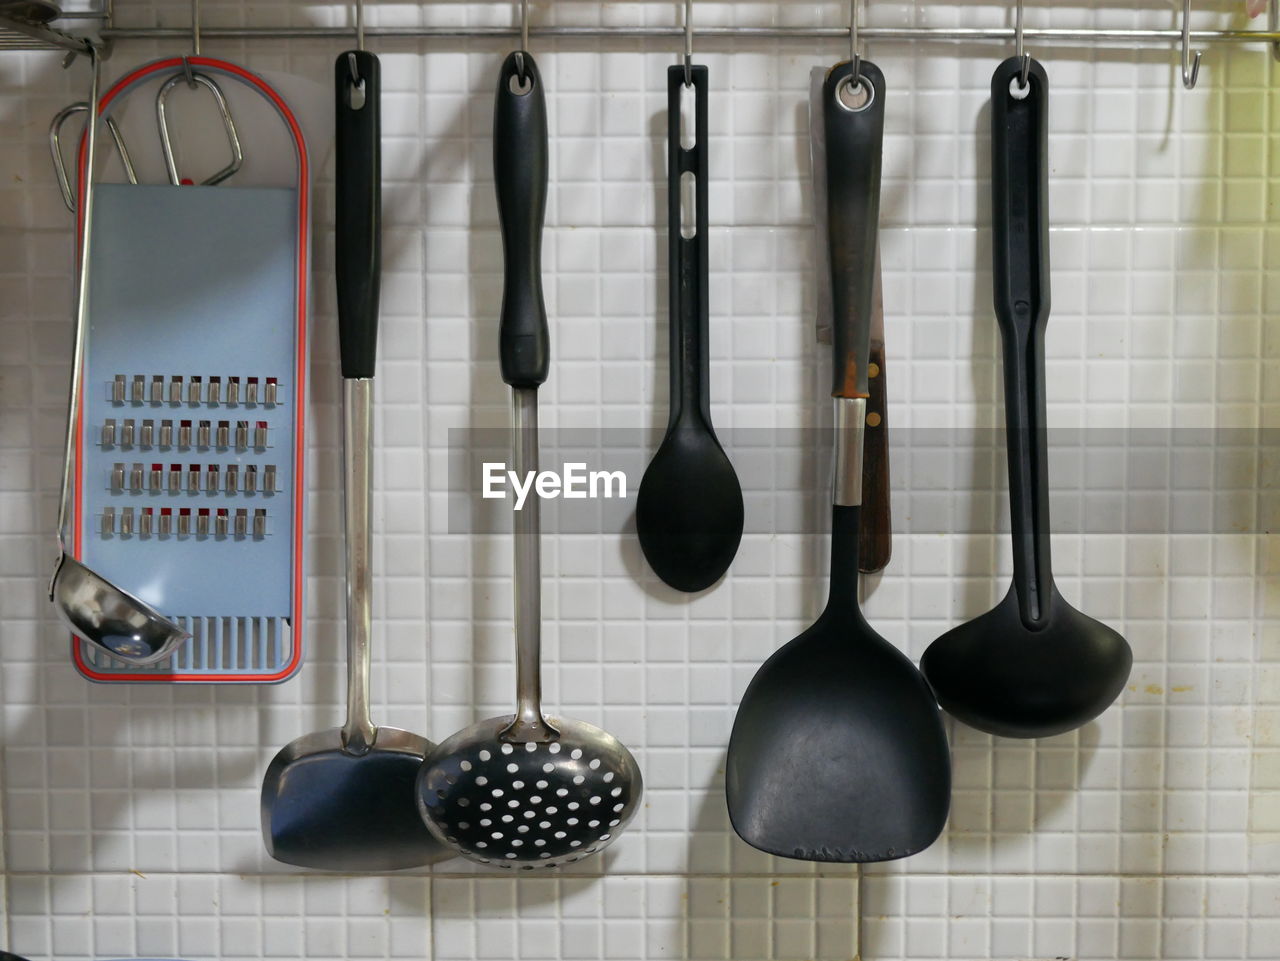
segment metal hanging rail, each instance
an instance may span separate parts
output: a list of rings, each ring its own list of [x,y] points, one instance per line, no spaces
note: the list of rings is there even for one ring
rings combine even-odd
[[[1179,46],[1183,41],[1183,29],[1089,29],[1025,28],[1023,38],[1042,44],[1113,44],[1143,46],[1162,45]],[[1011,42],[1015,36],[1014,28],[874,27],[860,27],[860,38],[866,41],[916,42]],[[542,26],[529,29],[533,38],[592,39],[617,38],[646,39],[678,39],[684,36],[683,26]],[[800,40],[815,39],[848,40],[848,27],[704,27],[697,29],[699,40],[754,39]],[[365,25],[365,36],[404,40],[512,38],[520,34],[519,26],[473,27],[375,27]],[[298,40],[350,38],[351,27],[262,26],[258,27],[202,28],[202,36],[208,39],[293,39]],[[1191,30],[1191,44],[1280,43],[1280,30]],[[191,32],[186,28],[152,27],[104,28],[103,39],[187,39]]]

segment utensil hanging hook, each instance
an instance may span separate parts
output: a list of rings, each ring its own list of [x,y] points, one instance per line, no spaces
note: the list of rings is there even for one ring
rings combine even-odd
[[[1185,88],[1189,90],[1194,89],[1197,83],[1202,55],[1202,51],[1195,51],[1193,56],[1191,49],[1191,27],[1190,23],[1191,9],[1191,0],[1183,0],[1183,8],[1181,34],[1181,63],[1182,81]]]
[[[1280,30],[1280,0],[1269,0],[1268,5],[1268,30],[1274,33]],[[1270,44],[1273,57],[1275,60],[1280,61],[1280,41]]]
[[[363,0],[355,0],[355,17],[356,45],[359,52],[365,52],[364,17],[364,7]],[[354,52],[349,52],[347,56],[348,66],[351,82],[361,103],[363,102],[364,84],[358,70],[357,59]]]
[[[516,56],[517,75],[522,89],[532,84],[525,65],[524,53],[528,51],[529,43],[529,0],[521,0],[521,44]]]
[[[200,0],[191,0],[191,18],[192,56],[201,56],[200,11]],[[188,59],[185,55],[182,59],[184,71],[188,87],[194,90],[198,85]]]
[[[684,83],[686,87],[692,87],[693,31],[693,0],[685,0],[684,9]]]
[[[193,78],[196,83],[208,89],[219,111],[231,151],[231,160],[228,165],[201,183],[205,186],[213,186],[229,178],[241,168],[244,159],[242,147],[231,112],[221,88],[213,78],[203,73],[194,73]],[[160,88],[156,97],[156,116],[163,154],[171,185],[177,186],[182,183],[177,166],[172,142],[167,124],[166,102],[170,92],[182,79],[182,74],[174,74]]]
[[[850,78],[851,89],[862,82],[861,63],[861,58],[858,52],[859,33],[858,0],[850,0],[850,25],[849,30],[851,71]]]
[[[1022,62],[1021,72],[1018,78],[1018,85],[1020,90],[1026,90],[1028,86],[1031,60],[1030,54],[1025,52],[1024,41],[1024,0],[1017,0],[1015,19],[1015,41],[1016,49],[1015,54]]]

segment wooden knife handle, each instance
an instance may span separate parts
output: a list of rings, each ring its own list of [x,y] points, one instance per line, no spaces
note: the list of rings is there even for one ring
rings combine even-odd
[[[892,548],[889,451],[888,443],[885,362],[885,346],[882,340],[873,339],[870,347],[869,384],[863,466],[862,503],[859,537],[859,568],[864,574],[882,571],[890,560]]]

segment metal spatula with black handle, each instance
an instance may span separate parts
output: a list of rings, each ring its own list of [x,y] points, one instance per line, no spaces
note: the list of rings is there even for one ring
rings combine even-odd
[[[267,850],[275,860],[304,867],[337,871],[384,871],[421,866],[451,855],[431,834],[418,815],[415,782],[423,757],[435,746],[421,735],[371,722],[369,703],[370,644],[372,631],[371,510],[373,445],[372,430],[373,376],[375,372],[381,250],[379,73],[377,57],[361,50],[337,58],[336,272],[343,393],[344,502],[347,593],[347,717],[343,726],[303,736],[284,746],[269,765],[261,793],[261,820]]]

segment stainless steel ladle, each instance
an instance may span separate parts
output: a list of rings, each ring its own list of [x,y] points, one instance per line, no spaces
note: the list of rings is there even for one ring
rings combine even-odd
[[[100,67],[98,51],[91,46],[88,52],[92,74],[87,125],[86,171],[79,220],[79,261],[72,369],[57,534],[59,558],[50,583],[50,599],[59,615],[72,632],[113,657],[134,665],[149,665],[167,658],[189,634],[143,601],[101,577],[67,552],[66,537],[70,521],[74,462],[83,390],[83,368],[86,343],[94,164],[96,153]]]

